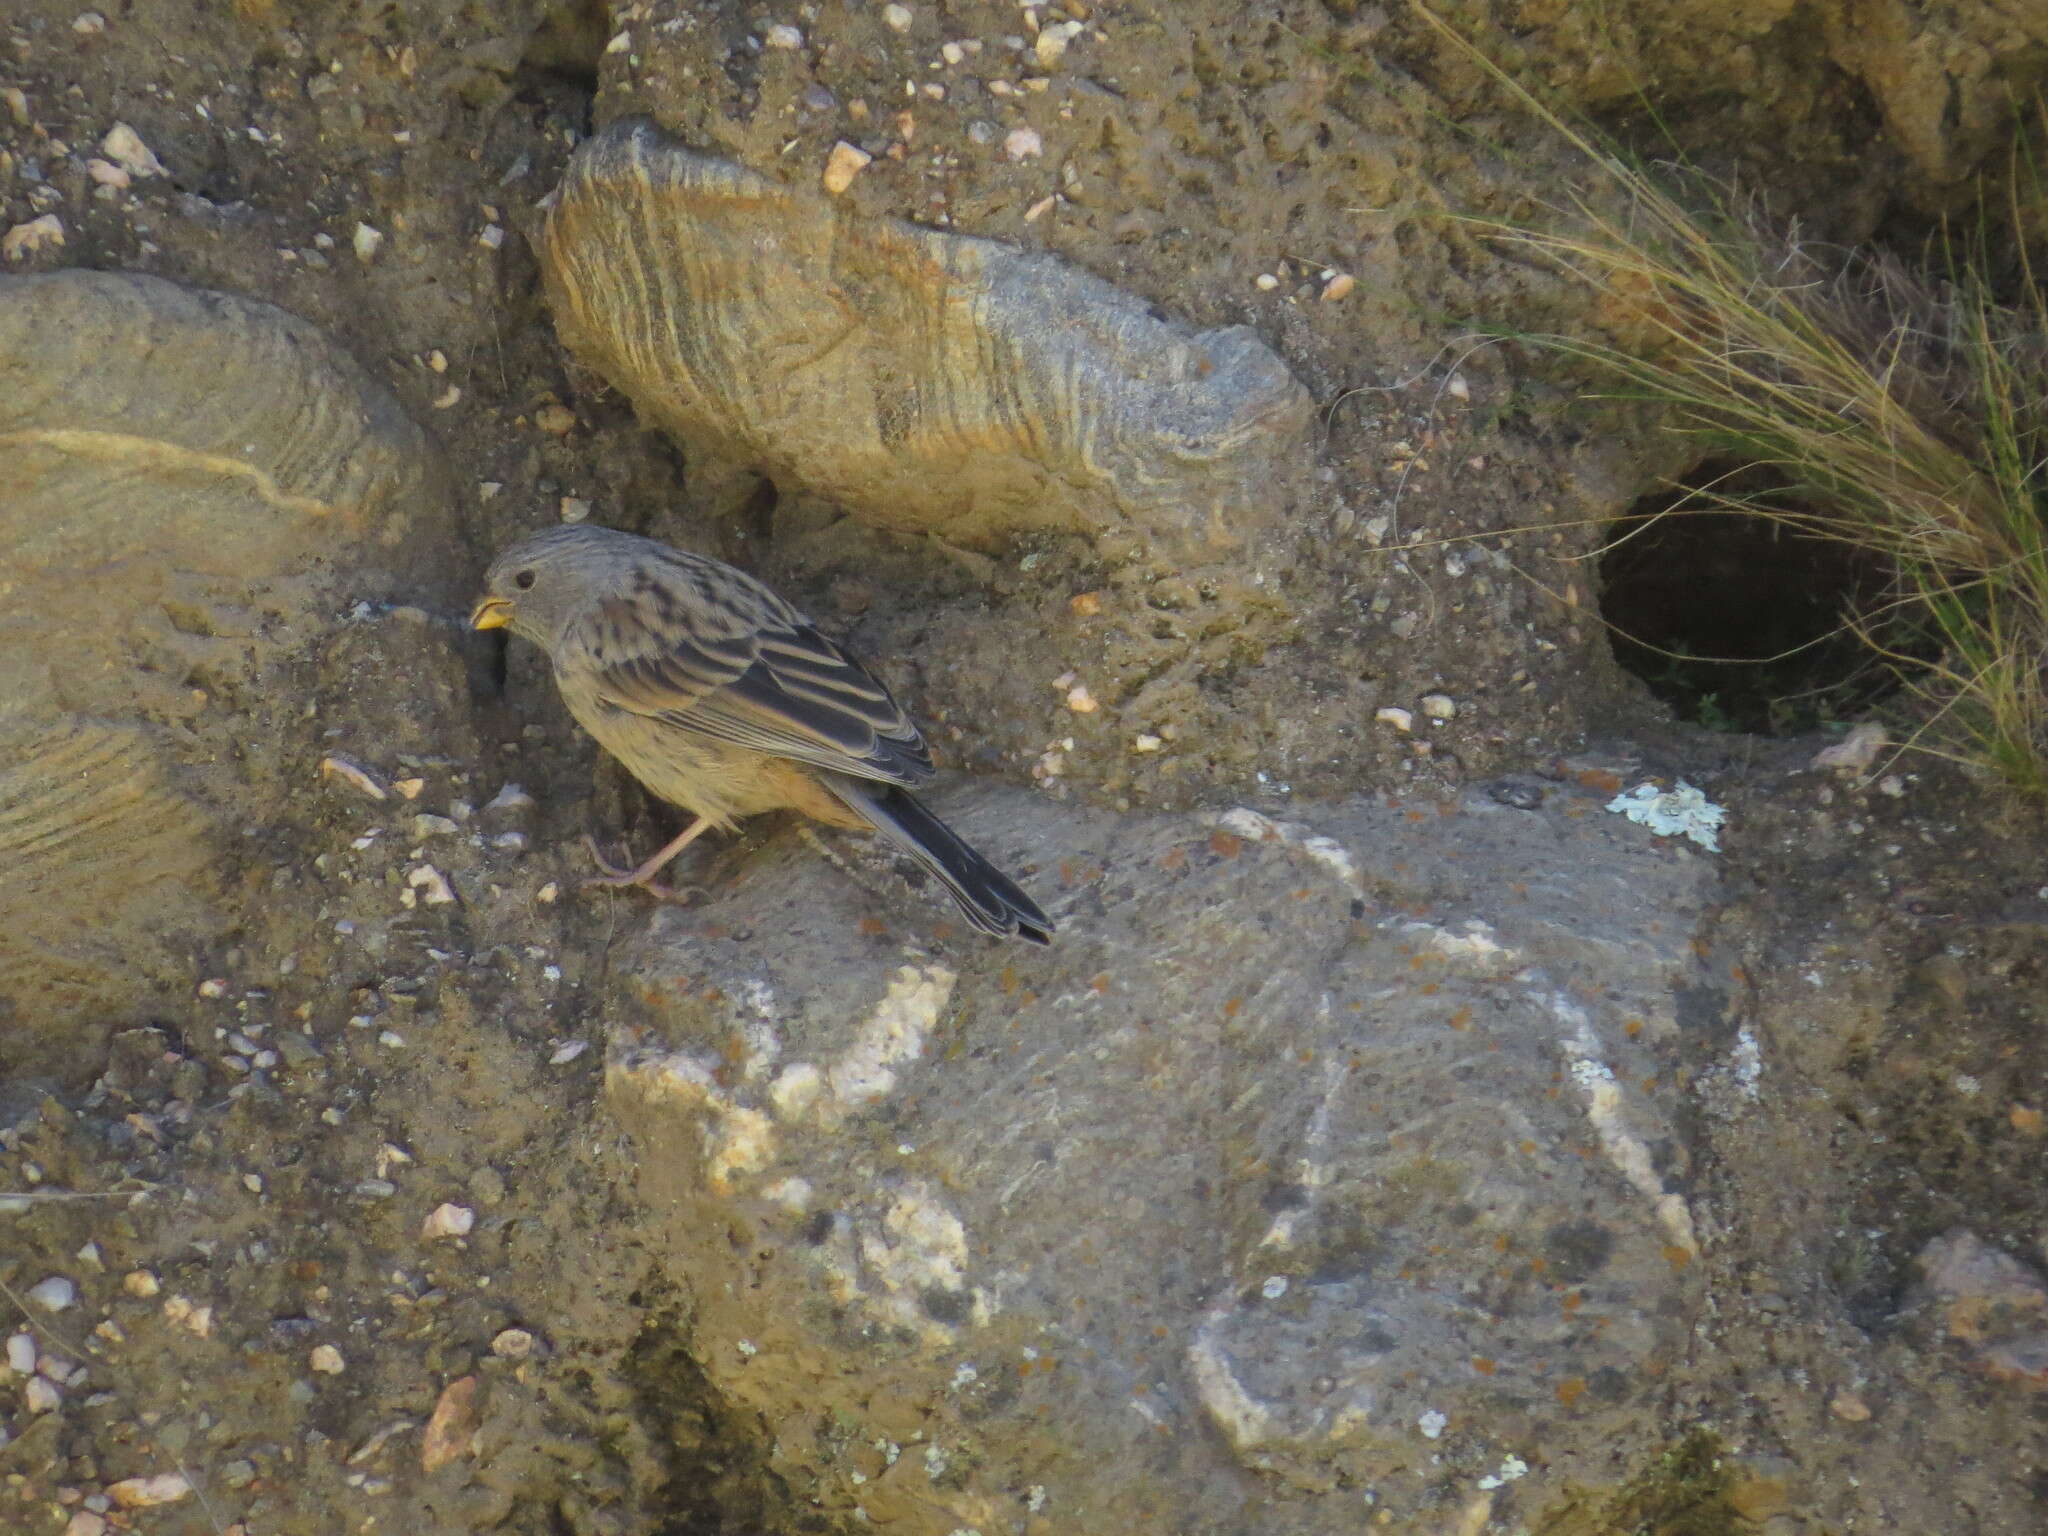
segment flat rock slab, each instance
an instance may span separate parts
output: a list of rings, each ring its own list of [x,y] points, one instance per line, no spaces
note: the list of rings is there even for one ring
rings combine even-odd
[[[630,396],[644,417],[684,440],[831,498],[875,525],[984,545],[1024,529],[1093,531],[1130,524],[1155,537],[1223,548],[1285,514],[1288,488],[1310,466],[1311,397],[1248,326],[1200,332],[1067,263],[1010,245],[848,211],[818,190],[787,187],[730,162],[694,153],[642,117],[616,122],[578,147],[548,218],[540,251],[559,331],[570,350]]]
[[[792,838],[750,855],[701,906],[660,911],[616,967],[629,1014],[610,1042],[608,1094],[640,1145],[640,1188],[666,1249],[661,1263],[692,1298],[702,1367],[719,1389],[774,1424],[778,1470],[824,1511],[904,1532],[1023,1531],[1037,1509],[1062,1530],[1354,1533],[1376,1515],[1527,1518],[1565,1478],[1602,1480],[1639,1453],[1648,1404],[1688,1337],[1696,1246],[1670,1076],[1711,864],[1560,787],[1534,812],[1474,794],[1441,803],[1362,800],[1273,815],[1093,818],[1021,793],[977,790],[949,808],[965,833],[1024,876],[1062,926],[1049,955],[941,938],[944,920],[882,878],[866,893]]]

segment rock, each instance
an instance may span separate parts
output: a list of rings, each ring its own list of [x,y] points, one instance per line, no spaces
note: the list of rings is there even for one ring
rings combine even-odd
[[[443,1203],[435,1208],[422,1222],[421,1237],[429,1241],[446,1238],[466,1236],[474,1226],[474,1212],[468,1208],[451,1203]]]
[[[0,634],[0,868],[0,1018],[12,1004],[30,1024],[13,1026],[8,1066],[47,1062],[63,1073],[92,1069],[100,1054],[75,1032],[84,1020],[103,1034],[163,971],[228,919],[218,900],[229,832],[263,816],[235,762],[277,752],[276,732],[263,740],[256,708],[296,713],[287,689],[251,696],[333,612],[340,584],[375,590],[409,530],[447,505],[440,459],[388,394],[310,325],[270,306],[134,274],[71,271],[0,279],[0,425],[14,491],[0,503],[0,546],[8,551],[7,619]],[[84,570],[92,571],[92,602],[75,600]]]
[[[1128,518],[1157,535],[1227,545],[1285,510],[1284,488],[1308,456],[1311,398],[1248,327],[1199,332],[1059,260],[998,243],[839,210],[829,198],[690,151],[643,118],[608,126],[577,148],[539,244],[558,329],[569,348],[632,398],[644,417],[680,438],[832,498],[878,526],[982,545],[1024,528],[1106,529]]]
[[[181,1501],[192,1494],[192,1485],[183,1474],[174,1472],[121,1480],[109,1485],[106,1492],[121,1508],[148,1508]]]
[[[27,1298],[48,1312],[64,1311],[76,1303],[77,1289],[73,1281],[61,1276],[51,1276],[28,1288]]]
[[[1947,1338],[1969,1345],[1972,1366],[1994,1379],[2036,1390],[2048,1390],[2048,1284],[2037,1271],[1959,1228],[1929,1242],[1915,1258],[1924,1278],[1913,1303],[1930,1312]]]
[[[135,130],[126,123],[116,122],[100,142],[100,148],[107,159],[133,177],[160,177],[168,174],[167,169]]]
[[[828,157],[821,184],[828,193],[838,195],[848,190],[855,178],[872,160],[872,156],[854,144],[842,140],[835,143]]]
[[[476,1397],[480,1383],[474,1375],[457,1378],[444,1388],[427,1423],[422,1440],[421,1464],[424,1471],[432,1473],[469,1453],[471,1439],[477,1427]]]
[[[1697,970],[1689,946],[1709,884],[1700,861],[1673,861],[1582,801],[1531,814],[1474,793],[1445,805],[1323,805],[1307,827],[1254,814],[1090,820],[1023,795],[985,793],[951,819],[1002,863],[1019,846],[1060,846],[1062,866],[1020,876],[1061,921],[1060,944],[1045,959],[930,943],[936,908],[886,914],[798,847],[752,853],[740,892],[661,912],[619,966],[640,1024],[616,1029],[607,1054],[607,1098],[637,1140],[640,1189],[667,1273],[691,1284],[699,1362],[723,1395],[780,1427],[780,1470],[827,1513],[934,1535],[990,1523],[1036,1483],[1073,1530],[1180,1531],[1188,1508],[1230,1506],[1249,1470],[1296,1499],[1287,1530],[1356,1530],[1355,1489],[1371,1485],[1397,1521],[1479,1477],[1518,1501],[1598,1468],[1637,1425],[1659,1374],[1688,1348],[1696,1242],[1673,1132],[1683,1096],[1636,1088],[1675,1042],[1674,990]],[[900,1492],[791,1427],[822,1419],[932,1465]],[[1516,898],[1484,872],[1513,867],[1548,872]]]
[[[46,214],[11,227],[0,239],[0,258],[13,262],[48,249],[61,248],[65,242],[65,230],[61,219],[56,214]]]

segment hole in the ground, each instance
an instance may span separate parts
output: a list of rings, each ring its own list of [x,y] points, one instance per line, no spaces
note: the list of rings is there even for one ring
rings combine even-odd
[[[587,97],[594,96],[598,83],[599,64],[609,33],[607,6],[600,0],[571,0],[547,6],[519,64],[518,85],[526,91],[545,86],[566,87]]]
[[[1894,678],[1865,642],[1842,627],[1845,613],[1871,611],[1888,585],[1885,562],[1847,543],[1811,537],[1769,517],[1711,506],[1701,493],[1800,511],[1758,471],[1722,462],[1703,465],[1679,487],[1641,501],[1609,528],[1609,546],[1601,559],[1602,609],[1616,659],[1684,720],[1715,729],[1762,734],[1793,734],[1852,717],[1895,688]]]

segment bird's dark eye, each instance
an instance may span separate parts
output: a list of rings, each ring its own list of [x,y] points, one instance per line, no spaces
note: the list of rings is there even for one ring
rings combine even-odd
[[[525,569],[516,573],[513,579],[514,585],[521,590],[527,590],[532,588],[536,579],[534,571],[530,569]]]

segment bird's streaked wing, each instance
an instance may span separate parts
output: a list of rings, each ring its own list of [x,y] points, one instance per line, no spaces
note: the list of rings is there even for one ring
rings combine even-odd
[[[730,743],[868,779],[908,786],[924,783],[935,771],[921,734],[882,684],[785,601],[741,572],[681,553],[645,567],[626,593],[605,599],[578,639],[593,668],[599,697],[612,705]]]

